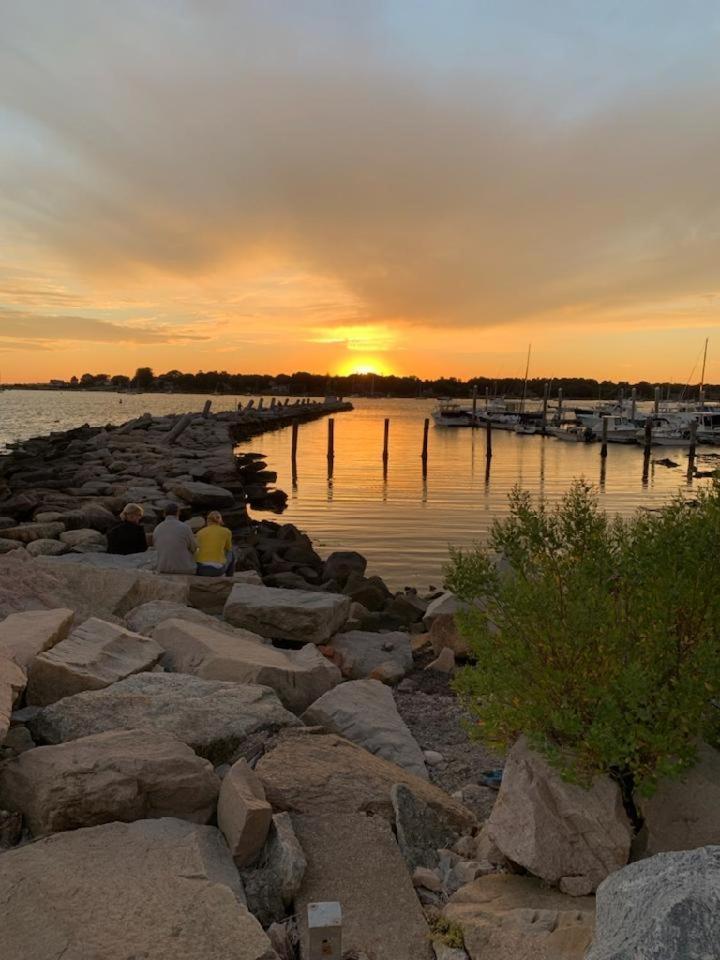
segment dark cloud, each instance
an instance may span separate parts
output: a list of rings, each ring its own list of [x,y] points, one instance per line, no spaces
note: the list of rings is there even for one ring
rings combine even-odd
[[[457,325],[489,325],[556,312],[572,317],[586,309],[616,311],[645,302],[700,295],[716,289],[720,246],[720,199],[716,171],[720,145],[718,61],[682,61],[674,72],[584,103],[576,92],[524,83],[520,60],[505,67],[464,62],[461,69],[434,74],[395,60],[380,42],[382,5],[179,3],[6,4],[0,54],[0,96],[19,125],[18,139],[37,137],[44,148],[8,164],[4,193],[13,198],[10,214],[21,228],[86,271],[119,277],[146,267],[186,276],[261,257],[280,259],[339,280],[365,304],[365,318]],[[86,321],[100,339],[121,340],[121,329],[101,321]],[[83,329],[80,318],[42,318],[32,321],[76,331]],[[133,330],[135,341],[154,342],[165,334]]]

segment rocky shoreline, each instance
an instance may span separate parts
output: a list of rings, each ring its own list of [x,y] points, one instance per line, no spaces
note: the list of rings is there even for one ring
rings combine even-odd
[[[290,524],[250,518],[247,508],[281,511],[284,495],[271,486],[277,479],[260,454],[232,455],[239,432],[284,426],[294,416],[323,416],[328,405],[309,409],[155,418],[147,416],[117,428],[83,428],[22,443],[0,460],[0,921],[6,960],[83,960],[87,957],[210,960],[432,960],[582,960],[693,956],[717,931],[692,919],[716,896],[720,865],[716,817],[720,760],[709,746],[694,771],[692,817],[683,792],[671,785],[644,810],[644,836],[635,836],[616,783],[601,779],[589,790],[567,783],[520,739],[508,756],[499,794],[481,782],[481,773],[502,761],[468,739],[449,679],[469,652],[454,623],[459,601],[447,592],[391,591],[356,552],[319,556],[308,536]],[[240,559],[235,577],[211,579],[155,574],[153,552],[120,558],[106,554],[106,533],[127,501],[142,502],[151,527],[171,500],[193,526],[209,508],[222,510]],[[339,900],[343,914],[343,953],[313,953],[307,921],[309,903]],[[684,952],[660,952],[681,929]]]

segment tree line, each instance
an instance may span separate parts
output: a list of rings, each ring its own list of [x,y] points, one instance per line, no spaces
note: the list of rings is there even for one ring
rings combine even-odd
[[[464,380],[456,377],[424,379],[418,377],[374,374],[353,374],[345,376],[312,374],[306,371],[278,375],[231,373],[227,371],[213,371],[190,373],[174,370],[156,375],[151,367],[137,368],[134,376],[84,373],[80,377],[74,376],[68,383],[53,381],[52,385],[80,389],[106,389],[162,392],[242,395],[263,394],[285,394],[295,396],[321,396],[326,394],[408,398],[436,397],[467,398],[476,390],[480,400],[486,396],[522,396],[524,379],[518,377],[496,378],[478,376]],[[639,400],[652,400],[657,384],[644,380],[635,383],[587,378],[562,377],[553,379],[535,378],[528,380],[525,390],[527,398],[542,398],[545,384],[549,383],[552,398],[561,388],[565,397],[575,399],[612,399],[622,391],[627,395],[634,386]],[[663,399],[669,396],[672,400],[697,398],[699,384],[689,385],[675,382],[660,384]],[[720,399],[720,384],[705,386],[705,399]],[[18,388],[32,385],[18,384]]]

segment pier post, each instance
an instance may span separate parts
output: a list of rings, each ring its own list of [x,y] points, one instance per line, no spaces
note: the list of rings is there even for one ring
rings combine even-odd
[[[563,405],[563,391],[562,387],[558,387],[558,397],[557,420],[558,425],[562,423],[562,417],[563,413],[562,409]]]
[[[209,415],[212,404],[212,399],[206,400],[203,408],[202,415],[203,419],[207,419]]]
[[[698,424],[698,420],[692,420],[689,425],[690,433],[690,445],[688,455],[688,468],[687,472],[688,480],[692,478],[694,470],[694,466],[696,451],[696,440]]]
[[[486,457],[489,462],[492,457],[492,428],[491,423],[489,417],[486,422]]]
[[[260,397],[258,401],[257,409],[259,410],[263,409],[264,402],[264,398]]]
[[[291,464],[293,476],[296,476],[297,470],[297,455],[298,435],[299,425],[297,421],[293,421],[291,428]]]
[[[605,459],[607,456],[608,432],[609,422],[609,418],[607,417],[603,417],[602,424],[602,435],[601,454],[601,458]]]
[[[427,464],[428,452],[428,442],[429,420],[427,417],[424,421],[423,432],[423,437],[422,450],[421,457],[425,466]]]
[[[474,384],[472,390],[472,407],[473,425],[475,425],[476,416],[477,412],[477,397],[478,393],[477,384]]]
[[[390,422],[389,418],[385,418],[384,423],[383,448],[382,458],[385,469],[387,469],[389,454],[389,428]]]
[[[634,422],[636,415],[637,391],[637,387],[632,387],[631,396],[631,414],[630,418]]]
[[[545,434],[547,429],[547,412],[549,396],[549,383],[544,383],[543,397],[542,420],[542,433]]]
[[[329,418],[328,421],[327,460],[331,463],[334,459],[334,418]]]
[[[242,413],[243,407],[242,401],[238,401],[237,407],[237,411]]]
[[[654,415],[657,417],[659,413],[660,397],[660,387],[656,385],[654,392]]]

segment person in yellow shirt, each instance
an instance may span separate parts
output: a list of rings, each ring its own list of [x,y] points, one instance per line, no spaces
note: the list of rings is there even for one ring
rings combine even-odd
[[[223,525],[222,515],[217,511],[213,511],[208,514],[206,526],[199,530],[195,535],[198,546],[195,554],[196,574],[203,577],[231,576],[234,572],[235,566],[235,559],[232,548],[232,538],[231,531]]]

